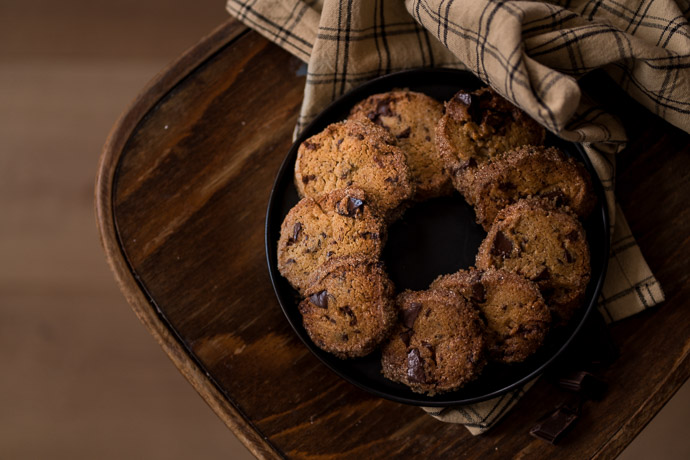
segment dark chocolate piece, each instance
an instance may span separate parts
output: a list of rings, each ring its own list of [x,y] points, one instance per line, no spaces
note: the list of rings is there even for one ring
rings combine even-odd
[[[581,394],[590,399],[599,400],[603,397],[607,389],[607,384],[599,378],[588,372],[582,371],[573,372],[558,380],[558,385],[567,390]]]
[[[405,138],[409,138],[409,137],[411,133],[411,129],[412,128],[408,127],[406,129],[396,136],[396,138],[401,139]]]
[[[326,309],[328,308],[328,293],[325,289],[321,291],[311,295],[309,298],[312,303],[318,307]]]
[[[302,229],[302,223],[298,222],[294,224],[293,229],[293,234],[292,236],[288,238],[287,243],[286,243],[288,246],[294,244],[297,240],[298,239]]]
[[[357,215],[361,210],[364,204],[363,200],[358,199],[353,197],[347,197],[336,204],[336,212],[343,216],[349,217],[353,217]]]
[[[413,331],[411,330],[402,331],[399,335],[401,339],[404,343],[406,347],[409,346],[411,337],[413,335]]]
[[[559,407],[547,418],[534,426],[530,431],[530,435],[554,445],[559,442],[568,430],[572,427],[579,415],[579,407],[572,407],[564,405]]]
[[[420,354],[418,349],[414,348],[408,353],[407,358],[407,362],[408,366],[407,375],[410,382],[421,383],[426,383],[426,376],[424,370],[424,361]]]
[[[349,306],[344,306],[339,308],[339,309],[342,313],[350,318],[349,325],[354,327],[357,323],[357,317]]]
[[[403,310],[403,323],[407,328],[412,328],[417,317],[422,307],[422,303],[414,302],[410,304],[410,308]]]
[[[496,256],[500,256],[504,258],[509,258],[513,249],[513,244],[510,239],[505,236],[503,232],[497,230],[496,236],[494,240],[494,244],[491,250],[491,254]]]

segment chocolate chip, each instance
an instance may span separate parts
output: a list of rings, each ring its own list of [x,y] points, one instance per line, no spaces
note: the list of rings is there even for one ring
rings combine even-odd
[[[304,141],[303,146],[304,144],[305,149],[310,150],[314,150],[320,147],[320,144],[307,140],[308,141]]]
[[[413,335],[413,331],[411,330],[407,330],[400,333],[399,336],[407,348],[408,345],[409,347],[411,336]]]
[[[424,361],[420,354],[418,349],[414,348],[408,353],[407,358],[407,367],[408,365],[407,375],[410,382],[419,383],[426,383],[426,376],[424,370]]]
[[[339,147],[342,143],[344,139],[343,138],[339,139],[336,143],[337,147]]]
[[[552,444],[556,444],[572,426],[579,416],[579,408],[566,406],[565,405],[558,408],[547,418],[533,427],[530,431],[530,435],[543,440]]]
[[[602,398],[607,388],[607,383],[589,372],[581,371],[573,372],[559,379],[558,384],[563,388],[583,395],[590,399],[598,400]]]
[[[364,135],[362,134],[357,134],[355,137],[359,140],[364,140]]]
[[[327,258],[330,258],[333,254],[334,256],[334,252],[332,251],[328,251],[326,255]]]
[[[293,258],[289,258],[286,260],[286,264],[289,264],[296,263],[296,260]]]
[[[432,141],[431,140],[430,136],[425,136],[425,140],[428,142]]]
[[[430,353],[430,357],[433,362],[436,363],[435,347],[427,342],[426,341],[422,341],[422,346],[424,346]]]
[[[580,236],[578,231],[576,230],[574,230],[566,234],[566,238],[571,241],[574,242],[579,240]]]
[[[495,256],[499,256],[505,258],[509,258],[513,249],[513,244],[510,239],[505,236],[503,232],[497,231],[493,246],[491,250],[491,254]]]
[[[350,217],[355,217],[361,212],[364,205],[364,201],[357,198],[351,197],[347,197],[342,200],[336,204],[336,208],[335,209],[337,213],[343,216]]]
[[[288,246],[294,244],[297,240],[298,239],[302,229],[302,223],[298,222],[294,224],[293,229],[293,234],[292,236],[288,238],[287,243],[286,243]]]
[[[390,183],[398,183],[399,180],[396,176],[395,178],[391,177],[387,177],[384,181]]]
[[[346,342],[350,339],[349,338],[348,334],[342,334],[341,338],[342,340],[342,341]]]
[[[313,180],[316,179],[316,176],[312,174],[313,175],[310,175],[302,176],[302,182],[305,184],[309,183],[308,182]]]
[[[409,138],[409,137],[411,133],[411,129],[412,128],[408,127],[406,129],[397,135],[396,134],[396,138],[401,139],[405,138]]]
[[[455,99],[456,100],[464,105],[469,106],[472,104],[472,98],[471,94],[462,92],[458,92],[454,97]]]
[[[565,203],[565,196],[562,190],[554,190],[539,194],[539,196],[548,200],[554,203],[555,205],[560,206]]]
[[[471,285],[471,289],[470,300],[471,300],[477,303],[481,303],[485,302],[486,298],[486,293],[484,285],[480,282],[476,282]]]
[[[339,311],[350,318],[349,325],[353,326],[357,324],[357,318],[352,310],[349,306],[344,306],[339,308]]]
[[[390,103],[393,102],[389,99],[383,99],[377,103],[376,111],[378,115],[389,116],[393,116],[395,115],[392,111],[390,107]]]
[[[312,303],[318,307],[326,309],[328,308],[328,294],[327,290],[323,290],[319,292],[311,295],[310,294],[309,298]]]
[[[568,263],[572,263],[575,260],[569,251],[566,250],[564,251],[566,260]]]
[[[544,267],[540,273],[532,280],[535,281],[545,281],[550,279],[551,277],[550,273],[547,267]]]
[[[407,328],[412,328],[417,317],[422,307],[421,303],[414,302],[410,304],[409,308],[403,310],[403,323]]]

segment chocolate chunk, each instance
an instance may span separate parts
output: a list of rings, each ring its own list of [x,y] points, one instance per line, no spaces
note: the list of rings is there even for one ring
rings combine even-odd
[[[560,206],[565,203],[565,197],[564,193],[560,190],[554,190],[544,193],[540,193],[539,196],[553,202],[555,205]]]
[[[412,328],[417,317],[422,307],[422,304],[417,302],[413,302],[408,309],[403,310],[403,323],[407,328]]]
[[[349,325],[353,326],[357,324],[357,318],[352,310],[349,306],[344,306],[339,308],[340,312],[342,313],[350,318]]]
[[[575,260],[569,251],[565,250],[565,256],[566,260],[568,263],[572,263]]]
[[[361,212],[364,204],[363,200],[358,199],[353,197],[347,197],[342,200],[336,204],[336,212],[343,216],[350,217],[354,217]]]
[[[532,280],[535,281],[542,281],[549,280],[551,277],[550,273],[547,267],[544,267],[540,273]]]
[[[565,405],[558,408],[547,418],[533,427],[530,431],[530,435],[555,445],[573,425],[579,416],[579,408],[575,407],[570,407]]]
[[[486,299],[486,293],[484,285],[480,282],[476,282],[471,285],[471,289],[470,300],[479,303],[483,303]]]
[[[567,390],[579,393],[590,399],[598,400],[602,398],[606,391],[608,385],[604,381],[588,372],[582,371],[573,372],[558,380],[558,385]]]
[[[396,136],[396,138],[401,139],[405,138],[409,138],[409,137],[411,133],[411,129],[412,128],[408,127],[406,129]]]
[[[431,356],[430,357],[433,362],[436,363],[435,347],[427,342],[426,341],[422,341],[422,346],[423,346],[429,351]]]
[[[303,144],[306,150],[314,150],[320,147],[320,144],[312,142],[308,140],[306,142],[305,140]]]
[[[467,169],[476,167],[477,163],[474,157],[472,157],[467,160],[462,162],[457,166],[452,168],[452,174],[457,176],[459,174],[463,172]]]
[[[426,383],[426,376],[424,370],[424,361],[420,354],[418,349],[414,348],[408,353],[407,358],[407,366],[408,364],[407,376],[410,382],[421,383]]]
[[[458,92],[454,97],[455,99],[464,105],[469,106],[472,104],[472,98],[471,94],[462,92]]]
[[[305,185],[306,184],[310,181],[316,179],[316,176],[312,174],[313,175],[307,175],[302,177],[302,181]]]
[[[388,116],[392,116],[395,115],[392,111],[390,107],[391,99],[383,99],[377,103],[376,111],[378,115]]]
[[[302,223],[298,222],[294,224],[293,229],[293,236],[289,237],[286,243],[289,246],[295,243],[299,237],[300,234],[302,229]]]
[[[495,256],[499,256],[505,258],[509,258],[513,249],[513,244],[510,239],[505,236],[503,232],[497,231],[493,246],[491,250],[491,254]]]
[[[576,230],[574,230],[565,235],[568,240],[569,240],[574,242],[579,240],[580,236],[578,231]]]
[[[413,335],[413,331],[411,330],[402,331],[399,335],[401,339],[404,343],[406,347],[409,346],[411,337]]]
[[[319,292],[311,295],[310,294],[309,298],[312,303],[318,307],[326,309],[328,308],[328,294],[327,290],[323,290]]]

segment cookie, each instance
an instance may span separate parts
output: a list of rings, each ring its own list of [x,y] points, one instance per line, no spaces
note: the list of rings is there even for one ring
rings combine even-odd
[[[471,186],[466,189],[466,196],[474,205],[478,223],[488,230],[499,211],[505,207],[523,198],[533,196],[547,199],[557,205],[566,205],[581,218],[588,216],[596,202],[589,173],[580,163],[568,157],[555,147],[533,146],[523,146],[507,152],[495,160],[479,167]]]
[[[485,344],[481,321],[475,309],[461,296],[452,291],[435,290],[431,291],[406,291],[399,295],[396,300],[400,313],[400,323],[391,335],[390,339],[382,349],[382,371],[385,378],[408,385],[413,391],[430,395],[455,390],[477,377],[485,364]]]
[[[435,138],[435,128],[443,114],[443,104],[422,93],[404,90],[396,90],[390,92],[372,95],[358,104],[351,110],[349,118],[356,120],[369,120],[388,130],[397,140],[397,144],[405,152],[415,188],[415,199],[420,201],[438,196],[450,194],[452,190],[450,179],[440,160]]]
[[[315,197],[334,190],[351,186],[362,188],[371,202],[377,206],[383,214],[389,214],[406,200],[412,197],[414,190],[404,152],[396,144],[395,137],[383,128],[369,121],[348,120],[329,125],[326,129],[303,142],[299,147],[295,167],[295,183],[300,197]]]
[[[289,211],[282,224],[277,253],[279,271],[298,291],[303,292],[308,286],[310,277],[329,259],[347,256],[357,256],[378,258],[382,250],[385,227],[382,221],[369,205],[365,194],[361,189],[353,188],[335,190],[316,199],[308,197],[303,199]]]
[[[481,244],[476,259],[476,265],[478,269],[500,268],[517,273],[537,283],[556,324],[561,325],[568,321],[581,304],[590,278],[590,257],[584,229],[576,216],[564,208],[557,208],[547,201],[536,199],[523,199],[499,212],[485,239]]]
[[[430,289],[451,290],[461,295],[477,308],[486,325],[488,354],[491,360],[506,363],[522,362],[541,346],[549,329],[551,316],[536,284],[517,274],[503,270],[489,269],[485,271],[473,270],[461,270],[453,274],[441,276],[430,285]]]
[[[305,292],[306,297],[299,305],[299,310],[303,318],[303,324],[312,341],[320,348],[341,358],[349,358],[365,356],[374,350],[389,334],[396,321],[396,311],[394,301],[394,288],[383,268],[383,264],[376,260],[348,257],[329,260],[314,276],[311,285]]]
[[[524,112],[510,103],[488,86],[470,93],[461,91],[454,95],[445,105],[445,113],[437,125],[437,142],[440,155],[456,189],[465,195],[471,186],[477,166],[482,164],[513,148],[526,144],[540,145],[544,140],[546,130]]]

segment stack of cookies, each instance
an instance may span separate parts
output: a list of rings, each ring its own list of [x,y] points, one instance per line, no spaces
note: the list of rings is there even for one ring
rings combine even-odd
[[[402,89],[374,95],[356,105],[346,120],[333,124],[300,144],[295,165],[295,184],[302,199],[284,218],[278,243],[278,270],[302,296],[299,308],[306,331],[317,346],[341,358],[361,357],[381,348],[383,373],[386,378],[405,384],[414,391],[431,395],[457,389],[476,378],[488,363],[515,363],[524,361],[541,347],[549,330],[566,324],[582,304],[590,275],[589,250],[585,233],[579,219],[588,216],[595,204],[590,178],[584,167],[555,148],[542,146],[546,132],[534,120],[487,87],[471,92],[461,91],[443,104],[423,94]],[[438,277],[425,291],[396,292],[381,260],[388,225],[401,216],[409,204],[449,194],[456,190],[474,207],[478,221],[488,233],[478,251],[475,267]]]

